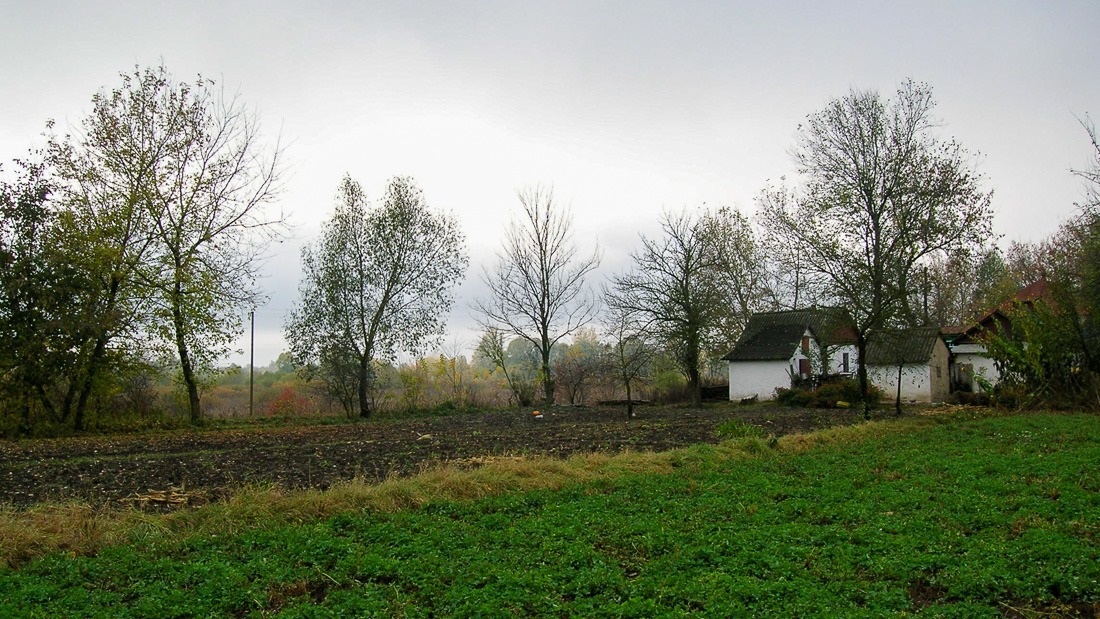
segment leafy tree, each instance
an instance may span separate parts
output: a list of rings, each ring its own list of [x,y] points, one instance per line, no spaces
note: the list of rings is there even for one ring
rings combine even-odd
[[[605,302],[616,314],[633,316],[668,349],[687,378],[695,406],[701,405],[701,376],[709,359],[724,353],[736,338],[749,315],[767,301],[759,285],[763,280],[761,262],[754,259],[756,248],[752,231],[747,220],[734,210],[722,208],[694,216],[685,211],[679,214],[666,213],[662,218],[663,236],[655,240],[642,236],[642,250],[633,254],[634,266],[631,272],[614,277]]]
[[[254,283],[259,262],[269,243],[282,233],[281,215],[269,213],[279,175],[279,150],[262,145],[257,121],[236,98],[224,98],[210,81],[199,77],[193,85],[175,81],[164,65],[123,74],[120,87],[93,96],[93,111],[82,123],[80,133],[50,140],[51,159],[62,179],[72,224],[67,233],[72,241],[89,247],[84,266],[100,282],[99,315],[81,397],[83,401],[110,343],[117,338],[152,334],[178,361],[192,423],[201,423],[199,380],[241,331],[241,310],[255,304],[260,294]]]
[[[271,372],[288,374],[296,371],[298,367],[294,359],[293,354],[289,351],[282,351],[275,360],[270,363],[267,369]]]
[[[486,329],[497,329],[528,341],[536,348],[540,357],[539,379],[543,387],[543,399],[548,404],[554,401],[554,382],[551,365],[551,351],[557,343],[594,319],[598,310],[596,299],[589,295],[585,283],[585,277],[598,267],[600,260],[598,249],[588,256],[581,256],[572,240],[572,221],[570,216],[554,202],[552,192],[537,187],[521,191],[518,196],[523,209],[522,219],[512,222],[506,231],[504,246],[497,256],[496,270],[483,272],[483,280],[490,290],[489,298],[477,301],[476,308]]]
[[[766,194],[761,206],[762,223],[777,237],[787,239],[802,251],[825,300],[848,311],[852,316],[859,358],[858,375],[865,414],[869,414],[868,383],[865,363],[868,339],[899,323],[914,322],[919,313],[912,303],[923,265],[936,255],[963,254],[990,241],[992,215],[989,198],[969,164],[969,154],[953,141],[942,142],[932,135],[934,102],[929,86],[908,81],[898,89],[895,100],[883,99],[877,92],[853,90],[810,116],[800,128],[793,156],[804,184],[800,191],[780,189]]]
[[[463,276],[468,262],[463,236],[452,216],[431,210],[411,178],[396,177],[389,182],[382,205],[371,209],[359,184],[346,176],[339,188],[336,210],[325,224],[320,239],[302,249],[303,278],[299,285],[300,299],[287,324],[287,338],[296,360],[322,379],[350,416],[370,417],[375,359],[394,361],[398,352],[417,354],[438,341],[445,327],[444,316],[452,302],[452,289]]]
[[[439,354],[433,361],[435,376],[443,381],[443,390],[450,402],[458,406],[464,406],[468,403],[470,366],[466,358],[455,349],[451,349],[450,354]]]
[[[1087,360],[1082,353],[1087,351],[1077,320],[1074,306],[1067,307],[1062,304],[1070,298],[1065,290],[1054,293],[1054,298],[1061,298],[1063,303],[1041,300],[1015,306],[1007,311],[1012,329],[987,334],[986,343],[989,355],[996,362],[1003,384],[1021,386],[1035,403],[1068,403],[1082,396],[1095,395],[1086,393],[1092,385],[1087,380],[1088,374],[1081,371],[1087,367]]]
[[[53,189],[43,164],[17,162],[21,173],[15,182],[0,182],[0,395],[3,399],[3,410],[17,415],[20,433],[28,433],[44,411],[51,421],[59,421],[62,414],[51,395],[75,368],[77,359],[73,353],[79,322],[73,301],[81,283],[63,252],[63,247],[56,242],[57,216],[49,201]]]
[[[58,243],[64,247],[74,267],[85,275],[86,283],[76,303],[84,317],[75,348],[78,361],[63,399],[62,421],[71,421],[77,430],[83,429],[85,414],[93,391],[107,380],[117,356],[142,356],[144,336],[149,322],[145,303],[151,295],[141,271],[154,249],[148,210],[143,207],[149,178],[153,176],[151,159],[164,147],[151,135],[119,125],[107,114],[110,96],[100,93],[93,97],[94,112],[82,122],[82,132],[62,138],[50,137],[47,157],[58,179]]]
[[[428,375],[430,371],[424,359],[417,359],[413,363],[403,364],[398,368],[398,375],[401,386],[401,398],[406,411],[411,412],[424,408],[424,399],[428,384]]]

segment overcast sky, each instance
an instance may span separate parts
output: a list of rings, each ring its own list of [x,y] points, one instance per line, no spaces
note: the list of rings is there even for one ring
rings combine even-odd
[[[42,144],[45,120],[56,119],[60,130],[79,124],[97,90],[117,86],[119,73],[163,62],[179,80],[212,77],[257,110],[271,139],[281,136],[290,173],[279,203],[296,225],[295,236],[277,247],[262,284],[271,300],[258,310],[256,362],[264,366],[286,346],[280,335],[285,316],[296,300],[301,242],[312,240],[331,209],[339,178],[348,173],[377,198],[392,175],[413,175],[431,205],[452,211],[462,222],[471,252],[471,267],[452,315],[449,341],[470,349],[477,339],[468,304],[482,289],[477,276],[492,260],[505,224],[518,211],[517,190],[530,184],[552,185],[558,201],[571,207],[582,250],[599,243],[605,256],[600,278],[625,268],[640,232],[653,234],[662,210],[729,204],[750,215],[765,183],[793,173],[789,149],[800,121],[852,88],[875,89],[888,96],[906,78],[927,82],[935,91],[941,138],[954,137],[969,150],[994,195],[995,226],[1004,241],[1041,239],[1072,213],[1084,187],[1068,170],[1089,165],[1090,144],[1077,119],[1088,113],[1099,118],[1100,1],[745,2],[433,2],[35,1],[8,0],[0,8],[0,162],[7,162]],[[231,360],[247,363],[247,350]]]

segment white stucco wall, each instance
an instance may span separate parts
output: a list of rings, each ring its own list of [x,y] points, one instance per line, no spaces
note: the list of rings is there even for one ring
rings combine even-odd
[[[791,388],[791,376],[797,376],[802,360],[809,360],[810,375],[822,374],[822,352],[811,330],[807,329],[803,334],[803,338],[809,338],[809,355],[804,353],[800,343],[795,346],[790,359],[786,360],[752,361],[729,361],[729,392],[731,400],[739,400],[755,396],[762,400],[773,399],[776,388]],[[835,374],[843,373],[843,353],[849,354],[848,374],[854,375],[857,371],[858,359],[856,345],[834,346],[829,352],[827,373]]]
[[[903,402],[916,402],[925,403],[946,401],[950,394],[949,351],[942,339],[936,339],[930,358],[927,363],[903,365],[901,371],[901,390],[900,397]],[[897,395],[899,369],[897,365],[868,365],[868,375],[869,381],[883,391],[885,401],[893,401]]]
[[[739,400],[755,396],[762,400],[773,399],[776,387],[790,388],[790,377],[788,373],[791,361],[783,360],[778,361],[729,361],[729,392],[731,400]]]
[[[858,370],[858,362],[857,347],[853,344],[848,345],[836,346],[830,348],[828,352],[829,356],[827,374],[842,374],[855,375]],[[846,352],[849,356],[849,360],[847,372],[844,371],[843,362],[843,357]]]
[[[926,365],[913,365],[902,366],[901,391],[901,401],[906,402],[921,402],[926,403],[931,401],[930,367]],[[884,392],[883,401],[893,401],[897,393],[898,375],[898,366],[868,366],[868,378],[870,382]]]
[[[996,385],[1000,379],[1000,375],[992,359],[987,357],[985,347],[979,344],[965,344],[957,346],[954,350],[954,363],[957,376],[965,382],[969,377],[963,369],[967,364],[971,367],[973,375],[981,375],[992,384]],[[971,391],[976,393],[981,391],[979,384],[970,378],[969,383]]]

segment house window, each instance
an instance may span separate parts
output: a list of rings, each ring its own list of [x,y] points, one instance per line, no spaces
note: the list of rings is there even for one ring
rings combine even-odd
[[[805,335],[802,339],[801,347],[803,355],[809,355],[810,337]]]
[[[845,352],[842,355],[842,373],[850,373],[850,366],[849,353]]]
[[[799,359],[799,373],[801,377],[806,378],[810,376],[811,370],[810,366],[809,359]]]

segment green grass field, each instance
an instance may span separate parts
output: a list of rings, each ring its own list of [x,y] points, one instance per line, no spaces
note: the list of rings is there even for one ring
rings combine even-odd
[[[664,457],[660,471],[596,476],[555,490],[514,491],[475,500],[436,500],[412,509],[347,511],[294,524],[274,511],[242,528],[230,522],[185,535],[151,534],[148,518],[130,544],[105,547],[90,557],[53,553],[0,573],[0,617],[194,617],[225,616],[338,617],[539,617],[772,616],[871,617],[894,616],[974,617],[1093,616],[1100,608],[1100,417],[1092,415],[989,415],[965,413],[858,426],[809,437],[786,437],[772,450],[764,439],[747,435],[718,447],[702,446]]]

